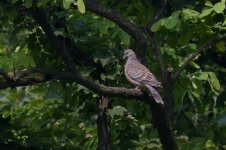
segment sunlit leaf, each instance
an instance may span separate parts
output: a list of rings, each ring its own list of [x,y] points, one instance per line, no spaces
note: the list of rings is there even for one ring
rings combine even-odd
[[[183,9],[182,13],[183,15],[184,20],[192,20],[190,19],[196,20],[198,18],[199,14],[200,13],[194,10],[188,9]]]
[[[208,80],[210,84],[214,91],[219,92],[220,90],[220,84],[218,79],[214,73],[212,72],[207,73],[209,74],[209,80]]]
[[[205,4],[206,6],[213,7],[213,5],[210,1],[206,1]]]
[[[213,7],[215,12],[218,13],[222,13],[224,11],[225,7],[225,2],[221,1],[223,2],[220,2],[216,3]]]
[[[77,0],[77,6],[80,13],[83,14],[85,13],[85,5],[83,0]]]
[[[188,45],[192,50],[196,50],[197,49],[197,45],[193,43],[189,43]]]
[[[215,9],[211,8],[206,8],[208,9],[203,10],[201,14],[200,13],[199,18],[202,18],[207,16]]]
[[[166,24],[164,24],[167,29],[171,29],[175,27],[179,22],[179,19],[180,11],[177,11],[175,12],[169,17],[167,19],[165,23]]]
[[[155,32],[159,30],[160,28],[160,27],[164,26],[165,23],[167,19],[165,18],[163,18],[161,19],[152,25],[151,30],[153,32]]]
[[[200,67],[199,65],[194,62],[190,62],[190,65],[197,69],[201,68]]]
[[[65,9],[69,9],[71,5],[71,4],[75,3],[75,0],[63,0],[63,6]]]

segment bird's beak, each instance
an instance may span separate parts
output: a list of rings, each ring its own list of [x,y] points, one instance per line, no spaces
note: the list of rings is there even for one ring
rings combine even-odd
[[[125,55],[124,54],[123,59],[126,59],[128,57]]]

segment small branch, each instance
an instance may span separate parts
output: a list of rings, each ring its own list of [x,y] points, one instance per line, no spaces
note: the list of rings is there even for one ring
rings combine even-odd
[[[156,60],[160,69],[161,74],[163,78],[163,82],[165,83],[167,78],[166,75],[167,77],[167,70],[165,64],[164,59],[159,46],[157,41],[155,37],[153,32],[151,32],[147,24],[144,28],[144,30],[151,44],[153,51],[154,54],[156,58]]]
[[[160,69],[161,74],[163,78],[163,83],[167,82],[168,79],[167,74],[168,76],[167,71],[163,56],[160,49],[159,45],[155,36],[153,32],[150,31],[151,26],[157,21],[158,21],[166,8],[169,0],[160,0],[160,7],[156,13],[153,17],[151,21],[143,27],[143,29],[147,37],[150,42],[151,46],[153,50],[153,52],[156,58],[156,60]]]
[[[27,69],[23,71],[16,73],[15,78],[13,79],[18,80],[24,78],[34,73],[42,73],[46,72],[39,68],[29,68],[31,69]]]
[[[181,114],[186,120],[193,129],[197,132],[198,132],[197,128],[196,127],[192,121],[193,120],[189,120],[191,119],[186,115],[184,111],[182,109]]]
[[[12,81],[5,81],[0,83],[0,90],[8,88],[13,88],[23,86],[33,85],[36,84],[46,82],[50,80],[50,78],[38,77],[34,78],[29,78],[23,79]]]
[[[117,13],[113,11],[110,9],[104,7],[98,4],[91,2],[89,1],[91,0],[86,0],[85,3],[86,9],[96,14],[104,17],[110,20],[118,25],[126,32],[134,38],[136,46],[136,51],[140,58],[141,57],[145,56],[145,50],[147,45],[145,37],[143,35],[141,30],[135,25],[131,22],[125,18],[124,18]]]
[[[169,0],[160,0],[160,7],[154,16],[149,24],[149,28],[150,27],[161,18],[161,16],[165,11],[169,2]]]
[[[170,10],[169,1],[171,0],[159,0],[160,6],[158,10],[155,14],[150,22],[143,27],[143,29],[147,37],[150,42],[152,48],[157,61],[158,65],[160,69],[161,74],[163,78],[163,84],[165,84],[169,79],[167,70],[162,53],[161,52],[160,47],[154,34],[152,31],[150,31],[151,26],[160,19],[164,12],[166,12],[166,10]]]
[[[193,59],[205,49],[209,47],[211,47],[215,45],[217,43],[221,41],[222,41],[226,40],[226,35],[222,36],[224,37],[216,38],[214,37],[211,41],[206,43],[199,48],[198,48],[196,52],[190,55],[184,63],[172,74],[172,81],[174,82],[182,71],[186,68]]]

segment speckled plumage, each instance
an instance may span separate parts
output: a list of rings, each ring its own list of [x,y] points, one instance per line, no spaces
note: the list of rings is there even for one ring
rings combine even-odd
[[[161,87],[161,84],[151,72],[143,65],[138,61],[136,56],[134,52],[130,49],[129,49],[124,52],[124,57],[127,57],[127,59],[124,70],[125,75],[128,81],[136,86],[141,87],[147,87],[149,90],[151,94],[157,103],[159,103],[163,104],[163,101],[157,90],[153,87]]]

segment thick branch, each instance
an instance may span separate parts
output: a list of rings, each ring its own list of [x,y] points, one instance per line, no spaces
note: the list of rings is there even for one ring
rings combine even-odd
[[[141,30],[135,25],[131,22],[125,18],[124,18],[117,13],[113,11],[112,10],[99,5],[100,4],[93,3],[89,1],[91,0],[86,0],[85,3],[86,9],[94,13],[104,17],[112,21],[118,25],[126,32],[134,38],[136,45],[136,51],[137,53],[140,57],[145,56],[144,50],[145,50],[147,45],[145,37],[143,35]]]
[[[65,47],[64,43],[60,41],[60,40],[53,32],[50,25],[48,23],[46,19],[45,13],[41,10],[34,6],[31,10],[35,18],[46,34],[50,40],[50,41],[53,45],[56,50],[62,55],[62,57],[65,62],[67,66],[70,71],[76,71],[75,64],[72,58],[68,52],[66,47]]]
[[[175,81],[179,75],[189,64],[194,58],[204,50],[209,47],[211,47],[215,45],[217,43],[221,41],[222,41],[226,40],[226,35],[222,36],[224,37],[217,38],[213,38],[211,41],[206,43],[199,48],[198,48],[196,52],[190,55],[184,63],[174,72],[172,76],[172,80]]]
[[[96,83],[89,79],[84,77],[77,73],[65,72],[53,72],[44,69],[32,68],[21,72],[16,75],[16,79],[14,79],[11,81],[5,81],[0,83],[0,89],[4,89],[12,87],[16,87],[23,86],[32,85],[45,82],[56,79],[59,80],[70,81],[74,81],[82,85],[92,91],[97,93],[101,95],[102,94],[106,96],[118,97],[135,99],[139,99],[141,100],[146,97],[146,94],[137,89],[131,89],[116,87],[111,87],[103,85]],[[25,78],[25,75],[28,76],[33,74],[34,73],[39,73],[42,75],[39,77],[32,77],[34,78],[29,77]],[[18,78],[20,74],[24,76],[20,76],[20,78]]]

